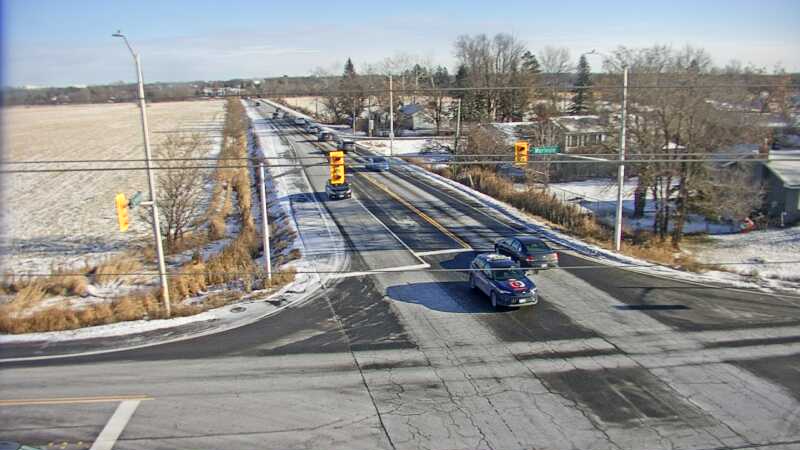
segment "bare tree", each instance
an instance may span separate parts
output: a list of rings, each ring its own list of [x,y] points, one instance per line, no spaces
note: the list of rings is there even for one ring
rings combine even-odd
[[[473,94],[465,107],[483,111],[479,116],[491,120],[508,120],[527,107],[527,99],[520,101],[520,92],[510,95],[494,88],[516,84],[522,82],[522,58],[526,51],[525,45],[511,34],[500,33],[491,38],[484,34],[459,36],[455,43],[455,53],[464,74],[466,83],[469,87],[485,88],[485,90]]]
[[[638,167],[639,183],[636,205],[644,202],[644,195],[648,190],[652,193],[656,209],[653,231],[663,240],[671,233],[672,246],[679,248],[688,214],[701,198],[709,176],[709,166],[701,161],[714,152],[740,143],[759,142],[758,134],[748,122],[743,111],[721,105],[742,105],[749,96],[745,88],[730,85],[720,88],[712,74],[711,58],[704,50],[687,46],[677,51],[661,45],[645,49],[631,49],[620,47],[604,65],[618,75],[623,63],[631,68],[631,77],[635,77],[636,83],[653,87],[646,89],[634,89],[629,92],[629,118],[628,123],[629,151],[639,159],[653,159],[652,163]],[[618,142],[618,137],[611,137],[610,143]],[[734,181],[731,177],[716,181]]]
[[[200,135],[181,136],[177,135],[170,135],[158,147],[158,158],[172,160],[161,164],[170,168],[160,170],[157,177],[158,191],[157,199],[162,225],[162,231],[165,235],[167,248],[173,251],[184,236],[201,216],[204,210],[204,198],[207,175],[203,170],[196,167],[196,161],[186,159],[194,158],[204,155],[206,140]],[[151,216],[142,212],[139,216],[152,225]]]
[[[548,92],[552,108],[558,111],[558,104],[559,100],[558,93],[558,86],[562,81],[563,76],[572,71],[571,58],[569,50],[564,47],[547,46],[542,49],[540,61],[542,72],[547,74],[547,78]]]

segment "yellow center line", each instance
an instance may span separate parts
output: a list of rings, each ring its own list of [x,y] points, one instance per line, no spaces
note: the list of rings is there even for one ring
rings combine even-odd
[[[471,246],[457,236],[438,222],[393,192],[384,185],[373,179],[365,174],[361,173],[360,175],[364,177],[368,181],[377,187],[397,201],[405,206],[424,220],[455,241],[465,249],[471,249]]]
[[[0,407],[5,406],[43,405],[70,404],[95,403],[114,402],[119,402],[129,400],[152,400],[152,397],[144,395],[124,395],[122,396],[105,396],[83,397],[69,397],[55,398],[33,399],[4,399],[0,400]]]

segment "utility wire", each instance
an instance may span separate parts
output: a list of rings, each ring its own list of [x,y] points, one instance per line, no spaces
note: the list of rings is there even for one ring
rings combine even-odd
[[[384,274],[412,272],[459,273],[489,271],[527,270],[517,266],[513,267],[481,269],[461,268],[405,268],[401,270],[370,269],[366,270],[328,270],[300,271],[294,270],[272,271],[273,275],[278,274],[323,274],[346,275],[373,274]],[[676,267],[681,265],[649,264],[620,264],[569,266],[552,267],[546,270],[596,270],[620,268],[643,268]],[[86,276],[91,271],[77,272],[59,272],[23,272],[19,273],[9,272],[4,273],[0,276],[11,278],[38,277],[57,277]],[[787,260],[783,261],[695,263],[694,265],[705,267],[728,266],[772,265],[785,264],[800,264],[800,260]],[[177,277],[194,276],[198,273],[213,275],[236,275],[240,276],[257,275],[264,275],[266,271],[220,271],[210,272],[202,270],[193,273],[169,272],[168,276]],[[158,276],[159,272],[123,272],[111,273],[103,272],[103,276]],[[475,253],[489,253],[489,251],[475,250]]]
[[[318,156],[301,156],[289,158],[283,156],[273,157],[200,157],[178,158],[152,158],[150,162],[175,162],[198,161],[249,161],[256,162],[274,160],[317,160],[324,157]],[[67,164],[127,163],[142,163],[148,161],[144,159],[84,159],[82,160],[34,160],[0,161],[0,165]],[[557,153],[553,154],[530,154],[528,158],[547,157],[618,157],[620,153]],[[681,156],[710,156],[749,159],[758,155],[752,154],[743,154],[735,152],[722,152],[718,153],[700,152],[690,152],[686,153],[672,153]],[[513,153],[500,153],[458,154],[446,153],[455,158],[496,157],[513,156]],[[651,156],[660,157],[669,154],[664,152],[638,153],[630,151],[626,154],[641,157]],[[425,153],[395,156],[399,158],[423,158],[430,155]],[[362,156],[357,157],[368,157],[373,155]]]
[[[763,162],[783,162],[790,161],[800,164],[800,158],[774,158],[766,159],[760,158],[738,159],[709,159],[662,158],[658,159],[639,159],[613,160],[598,159],[588,160],[529,160],[526,165],[549,164],[602,164],[617,165],[650,164],[654,163],[711,162],[721,163],[726,162],[756,163]],[[64,173],[73,172],[103,172],[148,170],[148,167],[92,167],[86,168],[34,169],[0,169],[0,174]],[[155,166],[149,168],[152,170],[185,170],[253,168],[253,165],[186,165],[184,166]],[[423,165],[467,166],[472,165],[496,165],[513,163],[513,160],[490,160],[488,161],[429,161],[419,162]],[[295,168],[312,167],[328,167],[327,163],[319,164],[273,164],[268,167],[291,167]],[[365,164],[346,164],[350,168],[365,169],[369,167]]]

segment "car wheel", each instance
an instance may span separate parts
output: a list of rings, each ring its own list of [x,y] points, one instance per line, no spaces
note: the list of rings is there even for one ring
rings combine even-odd
[[[477,288],[474,276],[472,275],[470,275],[469,280],[469,284],[471,289],[474,290]]]
[[[497,297],[495,292],[493,291],[490,296],[491,304],[493,309],[497,310],[498,308]]]

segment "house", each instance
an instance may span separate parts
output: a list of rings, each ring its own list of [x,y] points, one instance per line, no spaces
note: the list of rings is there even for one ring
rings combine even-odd
[[[432,117],[427,113],[422,105],[415,103],[401,106],[398,110],[397,127],[401,129],[417,130],[418,129],[430,129],[435,128],[435,123]]]
[[[553,117],[551,121],[554,127],[555,136],[562,153],[567,153],[574,152],[579,150],[598,146],[607,140],[609,132],[608,124],[597,115],[585,115],[583,116],[565,116]]]
[[[766,205],[769,215],[773,217],[783,217],[783,223],[789,224],[800,221],[800,148],[790,150],[772,150],[769,154],[769,161],[763,165],[763,177],[767,192]]]

